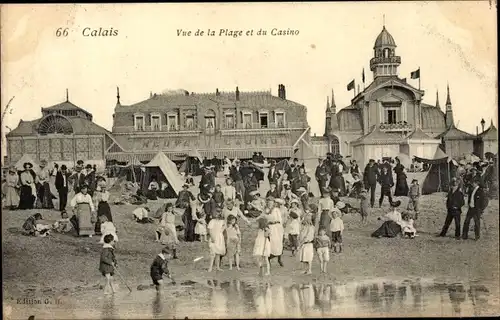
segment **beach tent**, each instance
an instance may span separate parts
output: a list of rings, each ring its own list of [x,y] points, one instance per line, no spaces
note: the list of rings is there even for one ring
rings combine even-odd
[[[456,176],[456,174],[458,163],[450,157],[439,148],[437,148],[434,156],[430,159],[415,157],[417,161],[429,165],[430,167],[422,185],[422,194],[425,195],[437,192],[447,192],[452,178]]]
[[[35,173],[38,173],[40,169],[39,165],[30,155],[26,154],[25,154],[16,162],[15,167],[18,171],[23,171],[24,169],[23,165],[28,162],[32,164],[33,166],[33,171],[34,169]]]
[[[159,152],[149,163],[145,165],[145,169],[144,178],[142,179],[141,186],[144,191],[147,191],[149,184],[151,181],[152,176],[156,176],[159,183],[161,182],[162,178],[166,179],[169,185],[167,192],[168,198],[172,198],[177,197],[179,192],[182,190],[183,182],[182,178],[180,175],[174,162],[167,157],[163,152]]]
[[[201,171],[200,167],[203,163],[203,159],[197,149],[192,149],[189,153],[185,155],[185,159],[183,163],[181,165],[178,171],[183,172],[187,175],[188,173],[192,175],[193,176],[200,175]]]

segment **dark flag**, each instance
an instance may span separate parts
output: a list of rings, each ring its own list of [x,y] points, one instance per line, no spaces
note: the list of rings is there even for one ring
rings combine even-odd
[[[362,82],[365,83],[365,72],[363,67],[362,74]]]
[[[419,79],[420,77],[420,68],[415,71],[411,72],[411,79]]]
[[[347,91],[349,91],[355,89],[355,80],[352,80],[347,86]]]

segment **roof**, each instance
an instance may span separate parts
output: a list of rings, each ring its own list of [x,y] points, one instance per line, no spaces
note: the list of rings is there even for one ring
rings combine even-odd
[[[445,113],[438,107],[423,103],[421,103],[422,125],[423,129],[442,129],[446,128],[445,119]]]
[[[120,105],[114,110],[118,112],[124,109],[130,109],[145,112],[152,111],[171,106],[194,106],[202,104],[209,109],[212,104],[214,109],[220,105],[226,105],[233,106],[237,104],[242,107],[259,107],[288,108],[291,106],[297,106],[305,108],[305,106],[295,102],[277,97],[272,95],[270,91],[239,92],[239,100],[236,100],[236,92],[203,93],[197,94],[196,93],[188,95],[180,93],[174,94],[157,94],[143,101],[130,105]]]
[[[360,110],[352,106],[350,106],[340,110],[337,114],[337,119],[339,127],[343,130],[362,130],[363,126],[362,123],[362,119]]]
[[[110,133],[108,130],[100,126],[89,120],[81,118],[75,117],[64,117],[71,123],[73,130],[74,134],[78,135],[95,134],[99,134]],[[44,118],[44,117],[38,119],[30,121],[25,121],[21,120],[18,126],[13,130],[7,134],[7,137],[14,137],[27,136],[36,134],[36,129],[38,125]]]
[[[54,110],[71,110],[80,111],[90,116],[92,116],[92,114],[87,111],[86,110],[75,105],[69,101],[64,101],[64,102],[51,106],[44,108],[42,108],[42,111],[46,110],[50,111]]]
[[[436,137],[437,138],[443,138],[446,140],[472,140],[477,138],[473,135],[459,129],[454,126],[456,125],[451,125],[448,129]]]
[[[419,128],[416,128],[408,137],[408,139],[419,140],[435,140],[424,132]]]
[[[374,46],[374,49],[377,48],[389,46],[393,47],[397,47],[394,39],[384,26],[381,32],[376,39]]]
[[[379,126],[373,126],[372,130],[367,134],[351,142],[351,144],[359,145],[360,144],[399,144],[403,142],[403,138],[401,134],[397,133],[388,133],[380,131]]]
[[[492,141],[498,140],[498,131],[496,127],[491,123],[490,127],[479,135],[483,140],[494,140]]]

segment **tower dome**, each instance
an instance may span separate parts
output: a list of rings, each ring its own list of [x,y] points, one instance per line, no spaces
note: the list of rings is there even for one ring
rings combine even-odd
[[[384,26],[381,32],[376,39],[374,47],[374,49],[379,48],[390,47],[395,48],[396,44],[394,39]]]

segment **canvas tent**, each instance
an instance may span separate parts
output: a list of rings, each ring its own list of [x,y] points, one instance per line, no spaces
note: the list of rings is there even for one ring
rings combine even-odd
[[[447,192],[450,184],[451,179],[456,176],[456,172],[458,165],[456,162],[439,148],[437,148],[434,157],[430,159],[415,157],[415,159],[419,162],[430,165],[429,169],[422,185],[422,194],[424,195],[431,194],[437,192]]]
[[[160,184],[162,179],[165,179],[169,185],[167,189],[168,198],[172,198],[177,197],[179,193],[182,189],[183,181],[180,175],[174,162],[167,157],[163,152],[159,152],[149,163],[145,165],[145,172],[143,178],[141,182],[141,190],[147,191],[150,182],[152,177],[155,176]]]
[[[23,165],[28,162],[32,164],[33,166],[33,170],[37,173],[39,172],[40,168],[38,164],[30,155],[26,154],[25,154],[16,162],[15,167],[18,171],[23,171],[24,169]]]

